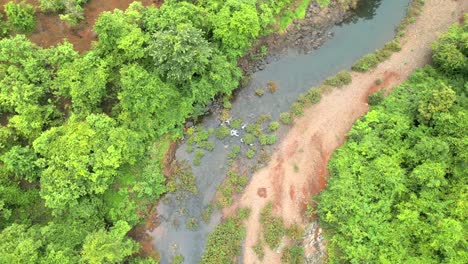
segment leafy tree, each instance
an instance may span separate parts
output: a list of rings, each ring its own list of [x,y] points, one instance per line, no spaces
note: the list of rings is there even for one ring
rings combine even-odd
[[[27,33],[32,32],[35,28],[36,23],[34,7],[26,2],[21,2],[16,4],[12,1],[7,3],[4,7],[5,8],[5,12],[7,16],[9,24],[17,31],[23,33]]]
[[[19,179],[25,179],[31,182],[37,179],[38,173],[38,168],[34,165],[37,158],[35,153],[33,151],[28,145],[27,147],[13,146],[8,152],[3,155],[1,159],[4,163],[5,169],[12,173]]]
[[[162,31],[158,31],[152,36],[152,40],[149,47],[149,53],[155,64],[157,71],[168,80],[177,83],[183,83],[191,80],[194,75],[201,75],[205,70],[211,56],[212,52],[206,39],[204,39],[202,31],[188,24],[179,24],[174,28]]]
[[[119,221],[108,231],[101,229],[87,236],[84,243],[82,253],[83,259],[91,264],[98,263],[119,263],[136,251],[138,248],[136,243],[125,237],[126,233],[132,228],[125,221]]]
[[[213,27],[214,25],[213,38],[221,41],[222,47],[231,58],[235,58],[239,56],[250,46],[252,41],[259,35],[260,27],[257,10],[253,4],[240,1],[228,0],[217,14],[213,18]]]

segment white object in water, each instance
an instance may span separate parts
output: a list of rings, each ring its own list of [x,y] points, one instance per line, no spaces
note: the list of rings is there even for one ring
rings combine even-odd
[[[237,130],[233,129],[230,131],[230,135],[233,136],[239,137],[239,134]]]
[[[242,130],[246,130],[245,129],[247,125],[248,124],[243,124],[241,128]]]

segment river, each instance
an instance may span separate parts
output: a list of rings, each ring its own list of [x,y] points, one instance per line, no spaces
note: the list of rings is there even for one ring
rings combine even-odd
[[[327,77],[335,74],[339,71],[349,69],[354,62],[361,57],[381,47],[394,37],[396,27],[404,16],[410,0],[364,0],[352,17],[339,25],[330,28],[329,32],[333,32],[333,37],[326,42],[319,48],[307,54],[296,49],[289,49],[277,59],[266,65],[265,69],[254,73],[248,85],[237,93],[230,112],[231,117],[244,119],[244,123],[253,123],[257,117],[263,114],[271,115],[273,120],[277,120],[281,112],[286,112],[299,95],[307,91],[312,87],[318,85]],[[215,149],[211,152],[206,152],[199,166],[192,166],[198,189],[198,195],[190,195],[181,200],[177,193],[171,193],[167,195],[157,208],[161,221],[160,225],[149,234],[154,238],[154,245],[161,255],[161,264],[170,263],[174,255],[181,254],[184,258],[186,263],[198,263],[203,253],[208,235],[221,220],[220,212],[213,213],[210,223],[206,224],[200,219],[204,210],[212,201],[218,187],[222,183],[229,168],[227,164],[227,156],[232,146],[241,144],[240,137],[233,136],[226,139],[221,142],[216,140]],[[182,142],[176,152],[176,159],[180,161],[186,160],[191,164],[195,154],[186,152],[187,146],[186,142]],[[269,81],[277,82],[279,89],[273,94],[267,92],[261,97],[254,95],[257,89],[266,87]],[[217,128],[220,124],[216,116],[211,115],[204,118],[201,124],[204,128]],[[195,231],[187,229],[185,225],[188,218],[198,219],[198,227]],[[252,161],[241,160],[237,165],[241,167],[248,167]],[[284,133],[288,129],[283,127],[280,131]],[[244,151],[247,146],[243,145]]]

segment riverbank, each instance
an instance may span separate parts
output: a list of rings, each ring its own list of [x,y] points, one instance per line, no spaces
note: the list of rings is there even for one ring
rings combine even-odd
[[[405,80],[413,70],[431,62],[431,43],[437,38],[438,34],[446,31],[450,24],[456,22],[468,7],[468,1],[454,1],[428,0],[416,22],[408,27],[405,36],[401,39],[402,49],[375,69],[366,73],[352,73],[352,83],[340,89],[336,89],[323,96],[319,103],[305,110],[304,116],[296,119],[293,126],[275,152],[268,166],[255,174],[238,203],[233,207],[248,207],[252,210],[247,223],[247,236],[245,242],[243,263],[260,263],[252,249],[257,242],[260,230],[259,218],[261,210],[269,201],[273,201],[275,213],[283,218],[286,226],[296,223],[305,226],[304,211],[306,206],[309,202],[310,197],[320,192],[324,188],[327,175],[327,162],[334,150],[346,141],[346,134],[357,119],[368,111],[367,98],[369,94],[384,88],[388,91]],[[262,263],[280,263],[281,254],[265,248],[265,256]],[[313,249],[306,249],[306,255],[312,254]]]

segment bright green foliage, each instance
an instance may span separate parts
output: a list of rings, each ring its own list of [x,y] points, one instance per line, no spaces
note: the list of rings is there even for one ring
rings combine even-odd
[[[241,148],[239,145],[236,145],[232,147],[230,153],[228,154],[228,158],[232,160],[233,160],[239,155]]]
[[[279,127],[279,123],[276,121],[274,121],[270,123],[268,127],[268,130],[271,132],[275,132]]]
[[[200,75],[205,72],[207,66],[211,56],[212,52],[207,41],[203,36],[203,32],[189,24],[180,24],[173,28],[163,31],[158,31],[154,33],[150,42],[149,53],[155,64],[156,69],[160,75],[175,83],[183,83],[191,80],[194,75]]]
[[[281,17],[280,21],[280,25],[279,27],[281,32],[283,32],[291,23],[294,19],[304,19],[306,14],[307,9],[311,0],[300,0],[300,3],[296,10],[292,11],[288,9],[286,9]]]
[[[119,221],[108,231],[101,229],[87,236],[84,243],[82,253],[83,259],[92,264],[104,263],[120,263],[128,256],[135,252],[138,248],[137,244],[131,240],[125,237],[126,233],[132,228],[125,222]]]
[[[466,143],[468,127],[468,102],[466,98],[466,75],[453,73],[459,72],[459,64],[445,64],[436,69],[427,67],[415,72],[407,82],[395,88],[389,96],[355,124],[349,133],[349,141],[335,153],[329,164],[331,176],[326,189],[318,198],[318,213],[323,226],[328,229],[328,253],[331,262],[370,263],[374,262],[395,263],[455,263],[466,260],[466,239],[463,235],[467,215],[466,204],[466,174],[468,151]],[[439,48],[453,32],[454,28],[434,46],[435,58],[447,50]]]
[[[40,8],[44,11],[49,12],[60,13],[60,19],[66,21],[72,25],[76,24],[83,19],[84,15],[82,6],[89,0],[39,0],[40,4]]]
[[[167,182],[162,172],[162,159],[168,148],[163,146],[168,140],[182,137],[182,128],[187,118],[195,119],[205,113],[207,104],[216,96],[229,97],[237,86],[242,75],[236,61],[250,46],[260,32],[264,33],[290,1],[211,1],[167,1],[161,8],[145,7],[139,2],[132,3],[126,11],[117,10],[102,13],[93,25],[98,38],[89,52],[78,54],[68,42],[44,49],[33,44],[23,35],[0,39],[0,115],[3,121],[0,130],[0,263],[153,263],[149,260],[133,256],[137,246],[126,235],[127,231],[142,220],[149,203],[153,203],[166,191],[180,190],[196,194],[195,178],[188,165],[179,165]],[[0,35],[33,29],[33,10],[26,4],[8,4],[8,21],[1,22]],[[60,17],[73,25],[82,19],[82,7],[86,0],[40,0],[42,11],[60,12]],[[213,150],[214,144],[208,140],[215,130],[196,130],[190,146],[196,150],[194,162],[200,162],[204,150]],[[232,185],[237,189],[246,182],[245,177],[233,177]],[[217,251],[214,255],[232,251],[234,244],[223,244],[225,251]],[[262,125],[253,126],[253,135],[261,135]],[[238,233],[231,236],[237,246],[243,235]],[[232,156],[238,157],[240,146],[235,146]],[[234,224],[236,232],[240,230],[240,224]],[[228,258],[224,255],[212,264]],[[219,132],[222,138],[226,135],[226,130]]]
[[[461,73],[468,74],[468,39],[467,41],[468,24],[466,21],[463,25],[453,25],[445,35],[437,42],[433,45],[434,53],[433,59],[435,64],[440,67],[441,70],[450,73]],[[464,17],[467,18],[468,14]]]
[[[235,129],[240,129],[242,125],[242,119],[240,118],[236,118],[238,119],[233,119],[235,120],[231,121],[230,126]]]
[[[256,140],[255,136],[252,134],[248,133],[246,134],[245,134],[243,138],[243,142],[248,145],[254,144]]]
[[[227,0],[216,16],[214,16],[212,21],[214,28],[213,34],[215,39],[219,39],[222,43],[222,47],[227,53],[231,57],[235,58],[242,54],[250,45],[253,40],[259,35],[260,27],[257,11],[254,5],[247,3],[251,1],[244,2],[233,0]]]
[[[4,7],[8,19],[8,23],[18,32],[25,33],[30,33],[35,29],[36,23],[34,7],[26,2],[21,2],[16,4],[12,1],[7,3]]]
[[[202,264],[232,263],[234,257],[238,256],[241,252],[241,243],[246,235],[246,230],[241,221],[248,217],[249,214],[244,215],[240,213],[241,209],[240,208],[237,216],[227,218],[224,222],[217,226],[215,230],[209,236],[205,252],[200,262]]]
[[[256,149],[254,148],[249,148],[246,153],[247,158],[251,159],[255,157],[256,153]]]

